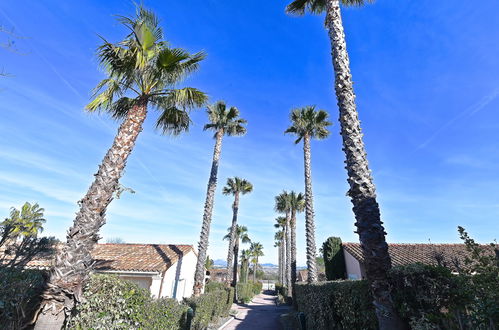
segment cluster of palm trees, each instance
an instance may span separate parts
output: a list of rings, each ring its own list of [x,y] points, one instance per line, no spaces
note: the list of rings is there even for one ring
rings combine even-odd
[[[128,29],[128,34],[122,42],[112,43],[105,40],[98,50],[98,57],[108,77],[97,85],[94,100],[86,107],[90,111],[99,110],[109,112],[113,117],[122,121],[112,145],[106,154],[87,193],[79,202],[80,207],[73,224],[69,229],[63,250],[57,255],[56,264],[50,276],[35,329],[61,329],[66,317],[81,297],[83,284],[87,279],[93,263],[90,253],[99,239],[99,231],[105,222],[106,209],[119,190],[119,180],[122,175],[128,158],[142,129],[148,110],[153,109],[160,112],[155,126],[165,134],[179,134],[188,130],[190,123],[189,110],[203,106],[207,100],[207,96],[196,88],[188,87],[178,88],[186,77],[197,70],[205,56],[203,52],[191,54],[181,48],[173,48],[165,41],[157,18],[152,12],[140,7],[135,18],[119,17],[119,21]],[[295,0],[285,8],[288,13],[303,15],[307,11],[316,14],[326,13],[325,24],[330,37],[335,78],[335,90],[338,103],[340,127],[350,188],[348,194],[351,199],[361,245],[364,252],[366,276],[370,284],[380,328],[385,329],[400,329],[400,320],[394,311],[387,274],[391,264],[372,177],[368,164],[355,102],[355,97],[339,4],[361,6],[368,0]],[[239,118],[239,113],[236,108],[226,109],[224,102],[219,102],[208,109],[210,123],[204,127],[215,132],[215,144],[212,167],[208,185],[199,245],[199,255],[194,288],[196,295],[202,291],[205,263],[223,135],[241,135],[245,133],[244,120]],[[310,139],[327,137],[326,114],[309,107],[292,112],[292,126],[286,131],[297,135],[297,142],[304,141],[305,185],[305,207],[307,238],[307,264],[310,282],[316,280],[315,257],[314,224],[310,163]],[[286,215],[285,236],[286,263],[293,264],[292,241],[293,224],[290,211],[282,211]],[[315,120],[323,123],[322,128],[307,126]],[[293,275],[285,271],[288,281]],[[231,226],[231,238],[235,236]]]
[[[306,246],[307,266],[308,272],[307,281],[310,283],[317,280],[316,259],[315,231],[311,174],[311,148],[310,143],[311,139],[325,139],[329,134],[327,127],[331,125],[328,119],[328,114],[323,110],[316,110],[314,106],[308,106],[301,108],[292,110],[290,118],[291,126],[284,132],[296,135],[295,145],[303,141],[305,178],[305,194],[285,191],[275,197],[275,210],[284,215],[277,218],[274,226],[279,229],[275,235],[276,245],[279,249],[279,281],[286,286],[288,297],[293,298],[293,287],[296,280],[296,214],[305,211],[306,235]]]

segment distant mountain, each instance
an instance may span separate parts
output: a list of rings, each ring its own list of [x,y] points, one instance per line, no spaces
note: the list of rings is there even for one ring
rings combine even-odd
[[[219,267],[226,267],[227,265],[227,264],[226,260],[221,259],[217,259],[215,260],[214,261],[214,266]]]
[[[263,267],[273,268],[277,268],[279,266],[271,263],[265,263],[263,264],[259,264]]]

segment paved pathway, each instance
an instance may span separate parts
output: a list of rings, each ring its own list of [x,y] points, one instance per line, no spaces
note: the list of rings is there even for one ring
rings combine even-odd
[[[279,319],[281,314],[288,312],[288,306],[279,307],[275,305],[276,296],[272,295],[270,291],[263,292],[255,297],[252,302],[246,305],[240,304],[235,304],[231,307],[239,312],[236,316],[223,330],[251,330],[255,329],[260,330],[267,330],[282,329]]]

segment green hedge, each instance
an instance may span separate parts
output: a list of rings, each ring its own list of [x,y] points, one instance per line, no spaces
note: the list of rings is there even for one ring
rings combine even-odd
[[[499,309],[497,302],[498,290],[494,290],[490,293],[482,292],[476,283],[480,278],[481,274],[469,276],[465,275],[454,275],[447,269],[443,267],[418,264],[414,264],[392,268],[389,273],[389,279],[391,283],[394,303],[398,313],[411,329],[493,329],[492,324],[497,328]],[[367,281],[359,280],[357,281],[338,281],[322,282],[311,284],[296,284],[295,294],[299,311],[304,312],[307,320],[307,329],[377,329],[377,322]],[[499,276],[489,281],[488,288],[499,288]]]
[[[219,290],[223,290],[229,286],[227,284],[222,282],[210,281],[205,286],[205,293],[213,292],[214,291]]]
[[[210,323],[215,321],[219,318],[228,316],[231,308],[234,297],[234,292],[233,288],[224,288],[226,289],[208,292],[198,297],[189,298],[185,300],[185,303],[193,309],[194,315],[191,325],[191,329],[206,329]]]
[[[36,270],[24,270],[13,268],[0,268],[0,329],[23,329],[27,322],[31,321],[34,313],[41,303],[40,295],[43,291],[45,281],[43,272]]]
[[[377,329],[377,321],[366,281],[333,281],[329,282],[319,282],[311,284],[295,283],[295,293],[298,310],[302,312],[306,315],[307,329]]]
[[[253,297],[261,292],[263,287],[262,283],[258,282],[249,282],[245,283],[237,283],[237,287],[238,301],[241,302],[247,303],[251,301]]]
[[[75,329],[178,329],[185,329],[186,314],[188,307],[180,304],[175,300],[170,298],[152,299],[148,291],[140,288],[134,283],[120,279],[113,275],[93,275],[83,291],[84,302],[78,305],[74,314],[71,318],[68,328]]]

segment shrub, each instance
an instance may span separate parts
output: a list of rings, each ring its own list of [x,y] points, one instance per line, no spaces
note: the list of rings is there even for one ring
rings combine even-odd
[[[346,271],[345,262],[343,253],[342,240],[338,237],[330,237],[322,244],[322,249],[324,262],[326,275],[327,280],[333,280],[344,279]]]
[[[245,283],[237,283],[237,291],[238,301],[241,302],[247,303],[251,301],[253,297],[261,292],[262,288],[262,283],[258,282],[249,282]]]
[[[465,289],[468,284],[464,277],[453,275],[449,269],[443,267],[420,264],[413,264],[391,268],[389,275],[393,290],[392,296],[399,315],[414,329],[425,328],[450,328],[452,323],[457,326],[459,325],[458,320],[453,320],[459,311],[464,309],[466,304],[469,304],[470,298]]]
[[[0,329],[23,329],[27,322],[31,321],[34,313],[39,306],[41,300],[39,295],[43,292],[45,281],[44,272],[36,270],[23,270],[15,268],[0,268]]]
[[[205,286],[205,293],[207,293],[218,290],[223,290],[228,287],[227,286],[226,284],[222,282],[210,281]]]
[[[193,309],[194,315],[191,325],[191,329],[206,329],[211,322],[215,321],[220,317],[224,317],[228,316],[231,308],[234,297],[234,292],[233,288],[224,288],[226,289],[208,292],[197,297],[190,298],[185,300],[185,303]]]
[[[85,288],[83,296],[84,301],[78,305],[75,314],[70,318],[69,328],[84,329],[159,329],[183,329],[185,324],[185,314],[188,307],[179,304],[173,299],[164,298],[156,300],[152,299],[148,291],[140,288],[135,284],[121,279],[114,275],[92,275]]]
[[[304,312],[306,316],[307,329],[377,329],[377,321],[372,303],[372,299],[369,293],[367,281],[331,281],[329,282],[319,282],[311,284],[297,283],[295,286],[296,301],[299,311]]]

